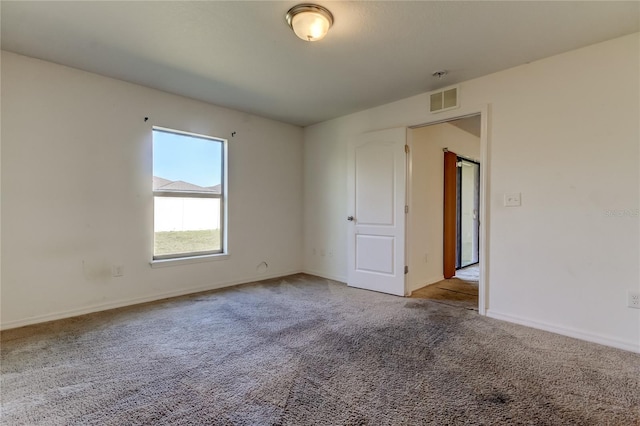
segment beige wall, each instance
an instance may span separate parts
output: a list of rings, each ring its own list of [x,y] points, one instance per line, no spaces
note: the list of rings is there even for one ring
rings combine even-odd
[[[2,327],[8,327],[271,276],[304,270],[332,278],[346,280],[347,215],[346,176],[347,142],[356,135],[371,130],[408,126],[485,109],[488,113],[488,202],[488,315],[626,349],[640,350],[640,311],[625,307],[627,290],[640,291],[640,224],[637,213],[640,206],[639,35],[634,34],[521,66],[460,84],[461,109],[434,115],[429,114],[427,93],[312,126],[302,130],[296,127],[10,53],[2,52],[2,188]],[[151,270],[152,232],[151,157],[151,124],[230,139],[230,259]],[[522,192],[522,207],[505,209],[502,202],[505,192]],[[124,264],[125,277],[111,279],[108,266]],[[255,268],[265,259],[270,265],[264,276]]]
[[[43,61],[3,52],[2,57],[2,303],[2,327],[9,327],[263,278],[298,272],[301,268],[302,214],[302,128],[296,127]],[[229,139],[229,259],[160,268],[150,268],[153,245],[153,219],[151,129],[154,125]],[[124,277],[112,278],[110,267],[115,264],[124,265]],[[257,270],[263,260],[269,264],[267,271]]]
[[[480,160],[480,138],[447,123],[443,123],[411,130],[411,189],[409,203],[410,207],[408,241],[409,253],[409,292],[443,279],[443,190],[444,182],[443,147],[459,155],[478,161]]]
[[[628,290],[640,291],[640,222],[636,213],[640,205],[639,140],[640,46],[638,33],[513,68],[460,84],[460,110],[433,115],[428,113],[428,94],[420,95],[305,128],[304,269],[330,277],[346,279],[347,216],[346,175],[347,144],[355,135],[372,130],[413,125],[480,110],[484,105],[488,112],[488,183],[486,225],[488,229],[488,315],[626,349],[640,351],[640,310],[626,307]],[[503,207],[504,193],[522,192],[522,207]],[[332,248],[334,255],[330,258],[313,255],[313,248]],[[612,216],[612,212],[629,212]]]

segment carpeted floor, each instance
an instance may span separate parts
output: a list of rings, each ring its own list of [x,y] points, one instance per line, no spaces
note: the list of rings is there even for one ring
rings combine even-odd
[[[306,275],[295,276],[2,332],[1,362],[2,423],[9,425],[387,425],[636,425],[640,424],[640,356],[480,316],[475,312],[420,299],[409,299],[349,288],[343,284]]]

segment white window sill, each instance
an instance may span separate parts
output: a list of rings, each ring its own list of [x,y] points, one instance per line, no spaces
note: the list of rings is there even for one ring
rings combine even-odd
[[[188,257],[184,257],[169,259],[164,259],[152,260],[149,265],[153,268],[158,268],[191,264],[207,262],[225,260],[229,259],[230,255],[226,253],[216,254],[198,256]]]

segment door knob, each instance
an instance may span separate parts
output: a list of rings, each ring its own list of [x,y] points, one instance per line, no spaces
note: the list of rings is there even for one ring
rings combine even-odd
[[[354,217],[352,216],[348,216],[347,220],[350,221],[354,221]]]

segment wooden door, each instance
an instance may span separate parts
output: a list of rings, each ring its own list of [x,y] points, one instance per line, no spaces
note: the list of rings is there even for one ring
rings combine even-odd
[[[456,246],[457,242],[456,238],[457,216],[456,212],[457,200],[457,154],[449,151],[444,153],[444,198],[443,221],[443,274],[445,279],[451,278],[455,276],[456,268]]]

